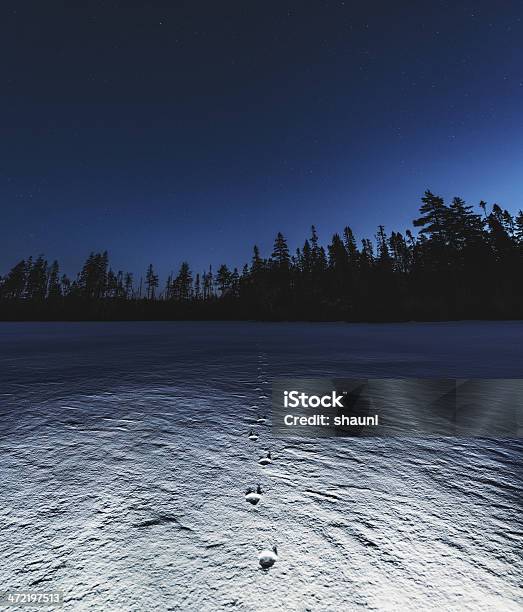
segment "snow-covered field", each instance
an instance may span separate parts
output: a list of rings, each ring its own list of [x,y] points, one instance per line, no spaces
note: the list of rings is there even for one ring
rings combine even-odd
[[[270,383],[273,377],[521,377],[523,370],[523,323],[374,324],[140,323],[54,323],[0,324],[0,481],[3,489],[0,510],[0,590],[64,591],[64,610],[189,610],[315,611],[376,610],[522,610],[523,440],[469,439],[278,439],[270,434]],[[257,553],[276,544],[280,558],[270,570],[261,570]],[[260,483],[264,492],[257,506],[245,502],[245,489]],[[264,467],[256,462],[269,448],[274,462]],[[251,427],[260,435],[257,441],[247,439]],[[262,413],[269,417],[266,425],[254,423]]]

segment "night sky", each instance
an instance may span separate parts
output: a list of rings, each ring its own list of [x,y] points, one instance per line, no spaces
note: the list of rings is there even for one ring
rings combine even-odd
[[[2,2],[0,25],[0,125],[0,275],[21,258],[42,253],[50,260],[57,258],[69,274],[77,271],[90,251],[108,249],[113,267],[139,273],[152,261],[163,277],[186,259],[197,272],[209,263],[239,265],[249,260],[255,242],[269,255],[275,233],[282,230],[294,251],[315,223],[323,242],[350,223],[358,237],[373,236],[380,222],[389,230],[405,230],[416,215],[420,197],[426,188],[446,197],[459,195],[475,205],[481,198],[516,212],[523,204],[523,2],[458,2],[365,2],[302,0],[298,2],[243,0],[239,1],[61,2]]]

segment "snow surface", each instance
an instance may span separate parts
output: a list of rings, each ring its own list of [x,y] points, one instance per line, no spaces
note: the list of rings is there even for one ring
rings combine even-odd
[[[0,589],[64,590],[64,610],[272,610],[276,611],[415,610],[522,610],[522,567],[523,440],[410,438],[324,439],[274,438],[270,428],[270,385],[273,377],[521,377],[523,370],[523,324],[510,322],[376,325],[140,322],[136,323],[0,323],[0,480],[3,494],[0,509]],[[269,571],[259,568],[258,552],[277,544],[279,559]],[[260,483],[264,492],[256,507],[245,502],[245,490]],[[274,463],[263,467],[256,462],[270,448]],[[258,442],[248,440],[249,429],[259,432]],[[268,415],[267,424],[255,423],[261,415]]]

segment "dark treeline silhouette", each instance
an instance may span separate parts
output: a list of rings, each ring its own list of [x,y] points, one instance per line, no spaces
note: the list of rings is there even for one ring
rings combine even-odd
[[[91,253],[74,281],[60,273],[58,262],[48,263],[42,256],[20,261],[0,281],[0,319],[7,320],[51,319],[57,320],[106,319],[226,319],[371,321],[432,320],[475,318],[523,318],[523,212],[515,217],[495,204],[489,211],[483,201],[477,213],[460,198],[454,198],[449,205],[428,190],[422,199],[419,218],[413,221],[414,231],[388,233],[380,225],[374,240],[364,239],[358,244],[350,227],[333,236],[326,248],[321,245],[314,226],[309,237],[292,255],[283,234],[277,233],[271,256],[264,259],[255,245],[251,261],[240,272],[224,265],[194,275],[185,261],[176,275],[170,274],[163,288],[152,264],[138,281],[130,274],[110,269],[108,253]]]

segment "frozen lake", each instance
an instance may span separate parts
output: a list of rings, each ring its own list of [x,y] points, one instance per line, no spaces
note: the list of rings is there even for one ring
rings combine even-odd
[[[0,512],[2,563],[0,567],[1,589],[64,590],[64,610],[272,610],[276,611],[415,610],[522,610],[523,440],[481,439],[301,439],[271,437],[270,424],[254,424],[258,415],[269,414],[270,387],[273,377],[522,377],[523,367],[523,323],[450,323],[386,325],[138,322],[134,323],[0,323],[0,475],[3,497]],[[267,572],[258,567],[258,551],[277,544],[280,560]],[[260,483],[265,491],[256,507],[245,502],[245,488]],[[272,450],[273,464],[263,467],[256,462],[266,449]],[[260,434],[256,442],[246,438],[251,426]]]

